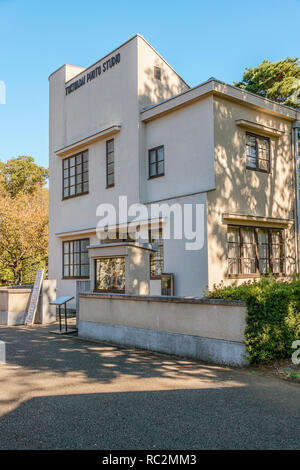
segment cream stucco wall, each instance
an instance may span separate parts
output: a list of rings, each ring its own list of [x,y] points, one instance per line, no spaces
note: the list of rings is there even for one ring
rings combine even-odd
[[[215,283],[219,283],[222,279],[227,283],[237,282],[227,279],[227,225],[222,218],[224,213],[246,214],[250,216],[289,219],[294,219],[294,163],[292,149],[292,125],[291,121],[249,107],[242,104],[214,96],[214,138],[215,160],[215,190],[208,193],[207,198],[207,222],[209,281],[210,288]],[[257,123],[285,132],[280,138],[270,137],[271,153],[271,174],[246,169],[245,145],[246,141],[246,130],[237,126],[235,121],[241,119]],[[295,245],[294,222],[285,230],[286,242],[286,271],[289,275],[295,271],[296,253]]]

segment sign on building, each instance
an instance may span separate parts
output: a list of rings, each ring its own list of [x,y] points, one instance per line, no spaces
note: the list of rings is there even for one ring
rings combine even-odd
[[[32,292],[29,306],[25,322],[26,325],[33,325],[35,319],[38,303],[41,287],[43,279],[44,270],[42,269],[37,271],[36,277],[34,285]]]

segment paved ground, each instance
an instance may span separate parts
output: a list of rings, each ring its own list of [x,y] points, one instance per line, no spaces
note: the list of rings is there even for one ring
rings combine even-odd
[[[70,337],[61,337],[51,334],[49,327],[37,326],[33,328],[17,327],[0,327],[0,339],[7,343],[7,364],[0,364],[0,449],[7,449],[224,449],[299,449],[300,423],[300,386],[244,371],[224,368],[128,348],[121,348],[103,343],[93,343]]]

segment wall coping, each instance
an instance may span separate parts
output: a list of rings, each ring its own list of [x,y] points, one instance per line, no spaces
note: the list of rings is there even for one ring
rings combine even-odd
[[[32,292],[32,288],[4,288],[0,287],[0,293],[2,292],[14,294],[17,293],[30,293]]]
[[[187,304],[219,305],[230,306],[242,306],[246,307],[246,303],[241,300],[217,299],[190,297],[161,296],[141,295],[130,294],[110,293],[103,293],[90,292],[86,293],[80,293],[79,296],[81,298],[96,298],[100,299],[121,300],[129,300],[152,302],[182,303]]]

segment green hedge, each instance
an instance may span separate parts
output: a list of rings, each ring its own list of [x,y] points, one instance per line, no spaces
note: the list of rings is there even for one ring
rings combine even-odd
[[[294,351],[291,347],[294,340],[300,339],[300,279],[295,279],[290,282],[277,281],[274,277],[268,277],[252,283],[244,283],[239,286],[222,287],[222,285],[213,287],[215,288],[207,294],[209,298],[239,299],[245,301],[247,306],[247,325],[245,333],[246,341],[246,347],[251,363],[264,363],[273,360],[291,357]]]

